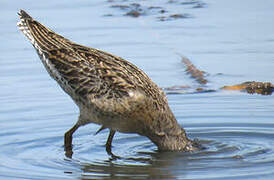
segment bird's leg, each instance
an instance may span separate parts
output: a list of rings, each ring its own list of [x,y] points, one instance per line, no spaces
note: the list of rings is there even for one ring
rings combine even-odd
[[[109,155],[114,159],[120,158],[119,157],[113,154],[111,150],[111,146],[113,138],[115,134],[115,131],[110,129],[110,131],[106,144],[106,150],[108,154]]]
[[[109,155],[112,155],[111,148],[112,141],[115,134],[115,131],[114,131],[110,129],[110,131],[106,144],[106,150]]]
[[[66,153],[66,156],[70,158],[71,158],[73,153],[72,150],[72,136],[75,131],[79,128],[79,125],[77,124],[75,124],[72,128],[65,133],[64,138],[64,145]]]

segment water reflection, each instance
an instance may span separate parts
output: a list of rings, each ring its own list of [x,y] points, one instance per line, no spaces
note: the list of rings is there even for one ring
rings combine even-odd
[[[178,156],[179,154],[175,155],[172,153],[151,153],[149,158],[122,158],[123,164],[112,160],[101,163],[100,162],[93,164],[82,164],[82,169],[84,173],[82,176],[82,180],[88,177],[92,177],[96,178],[100,177],[103,179],[110,179],[108,178],[115,179],[125,178],[140,179],[176,179],[174,174],[172,173],[171,169],[177,165],[183,166],[187,166],[187,161],[185,161],[184,156]],[[127,162],[132,163],[132,165],[127,165]],[[181,176],[183,176],[184,172],[181,172]],[[144,164],[142,165],[133,165],[134,164]],[[183,163],[176,164],[181,161]],[[145,154],[146,156],[149,154]]]
[[[78,174],[80,179],[155,179],[159,179],[194,178],[198,179],[207,176],[214,178],[232,178],[235,168],[243,178],[250,178],[258,174],[258,171],[249,172],[254,168],[268,167],[274,165],[273,148],[274,143],[272,140],[274,137],[273,125],[268,127],[264,124],[256,124],[252,125],[244,124],[237,125],[233,124],[212,124],[210,127],[205,124],[201,124],[201,126],[193,126],[191,133],[192,136],[203,137],[199,142],[206,148],[200,151],[192,152],[159,152],[155,150],[151,151],[146,149],[146,144],[133,147],[124,147],[122,151],[132,150],[132,148],[138,148],[138,150],[118,159],[114,160],[110,158],[94,161],[85,160],[81,158],[77,159],[68,159],[73,166],[79,166],[82,173],[71,171],[66,171],[65,174]],[[269,174],[273,174],[274,170],[267,168],[264,173]],[[96,154],[89,154],[95,159]],[[149,149],[154,145],[150,144]]]
[[[52,28],[65,36],[83,44],[108,51],[128,59],[142,69],[161,87],[169,87],[175,85],[187,85],[194,88],[193,81],[184,73],[184,69],[176,53],[182,53],[193,60],[194,64],[212,75],[208,77],[209,87],[215,90],[226,85],[232,85],[252,80],[273,82],[273,25],[272,21],[274,1],[261,2],[257,1],[205,1],[207,8],[192,8],[195,4],[179,5],[182,1],[147,1],[138,2],[144,7],[159,6],[165,9],[151,8],[151,15],[134,18],[122,15],[127,12],[109,7],[115,5],[117,1],[109,3],[100,0],[77,2],[79,1],[34,1],[30,3],[24,0],[16,3],[6,2],[0,6],[1,11],[0,48],[1,55],[0,60],[0,128],[0,179],[150,179],[274,179],[274,123],[274,96],[252,95],[235,91],[216,91],[201,93],[193,93],[169,95],[169,103],[178,120],[193,139],[198,138],[207,149],[193,153],[159,153],[150,141],[136,135],[118,135],[114,140],[113,152],[123,158],[113,160],[106,154],[104,145],[108,134],[103,132],[94,138],[92,134],[99,128],[94,125],[86,127],[74,135],[74,153],[71,159],[64,156],[63,135],[76,121],[78,113],[73,103],[48,76],[31,47],[18,31],[16,26],[17,10],[26,9]],[[178,13],[191,15],[196,18],[174,19],[170,21],[159,22],[157,18],[161,10],[167,10],[166,16]],[[104,17],[103,14],[114,14],[110,17]],[[126,4],[134,1],[122,1]],[[217,72],[222,74],[214,76]]]

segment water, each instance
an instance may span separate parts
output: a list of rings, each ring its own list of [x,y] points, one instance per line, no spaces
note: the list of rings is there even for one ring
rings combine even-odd
[[[225,85],[231,85],[251,80],[274,82],[274,36],[273,11],[274,1],[236,0],[227,1],[211,0],[201,2],[193,1],[138,1],[147,12],[137,18],[125,16],[126,10],[110,7],[118,4],[127,5],[137,1],[52,1],[48,2],[23,0],[18,2],[0,1],[0,88],[0,179],[219,179],[273,179],[274,175],[274,100],[273,96],[251,95],[240,92],[224,91],[168,95],[169,103],[180,124],[185,128],[191,138],[197,138],[207,149],[192,153],[173,152],[159,153],[154,145],[146,138],[132,134],[116,134],[113,143],[113,153],[124,158],[112,161],[105,151],[104,144],[108,135],[107,129],[95,136],[93,135],[99,127],[93,124],[82,127],[74,134],[74,154],[71,160],[65,157],[63,149],[63,135],[77,120],[78,110],[71,100],[48,75],[30,44],[17,29],[16,24],[18,20],[17,13],[19,9],[24,9],[38,20],[55,31],[79,43],[105,50],[128,59],[142,69],[161,87],[180,85],[199,86],[185,74],[179,54],[186,56],[199,68],[209,73],[207,88],[217,89]],[[160,16],[168,16],[179,13],[186,14],[188,18],[160,20]],[[149,10],[150,5],[164,8],[168,12],[161,14],[154,10]],[[192,8],[200,4],[202,8]]]

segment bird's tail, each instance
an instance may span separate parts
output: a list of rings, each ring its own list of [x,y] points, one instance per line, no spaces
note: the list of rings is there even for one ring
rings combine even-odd
[[[23,10],[21,10],[18,14],[20,18],[20,21],[16,24],[23,33],[30,41],[35,48],[40,51],[48,51],[52,49],[61,48],[69,48],[71,43],[69,40],[55,33],[37,21],[35,20]]]

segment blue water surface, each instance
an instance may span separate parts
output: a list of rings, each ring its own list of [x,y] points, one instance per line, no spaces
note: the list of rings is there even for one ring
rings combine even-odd
[[[261,1],[251,0],[236,1],[210,0],[200,1],[188,0],[114,1],[85,0],[81,1],[64,0],[56,1],[34,1],[28,0],[14,1],[2,0],[0,4],[0,104],[0,179],[202,179],[274,179],[274,97],[235,91],[221,91],[219,87],[250,81],[274,82],[274,1],[270,0]],[[177,85],[187,85],[194,88],[201,87],[185,73],[185,68],[181,61],[181,55],[189,58],[198,68],[207,72],[209,83],[202,88],[213,89],[217,92],[173,94],[168,95],[170,106],[180,124],[184,127],[191,138],[197,138],[207,149],[192,153],[174,152],[160,153],[148,139],[134,134],[117,134],[113,141],[113,153],[124,158],[113,160],[107,155],[104,145],[108,135],[107,129],[94,136],[100,126],[92,124],[80,128],[73,136],[74,152],[72,159],[65,157],[63,149],[63,135],[78,119],[78,109],[68,95],[64,93],[55,81],[50,78],[31,45],[16,26],[18,19],[17,11],[24,9],[33,17],[56,32],[78,43],[103,50],[127,59],[142,69],[162,88]],[[139,17],[126,16],[127,10],[115,7],[115,5],[137,6],[132,3],[139,3],[144,11]],[[171,18],[176,14],[183,14],[185,18]],[[160,7],[166,11],[159,12],[156,7]]]

